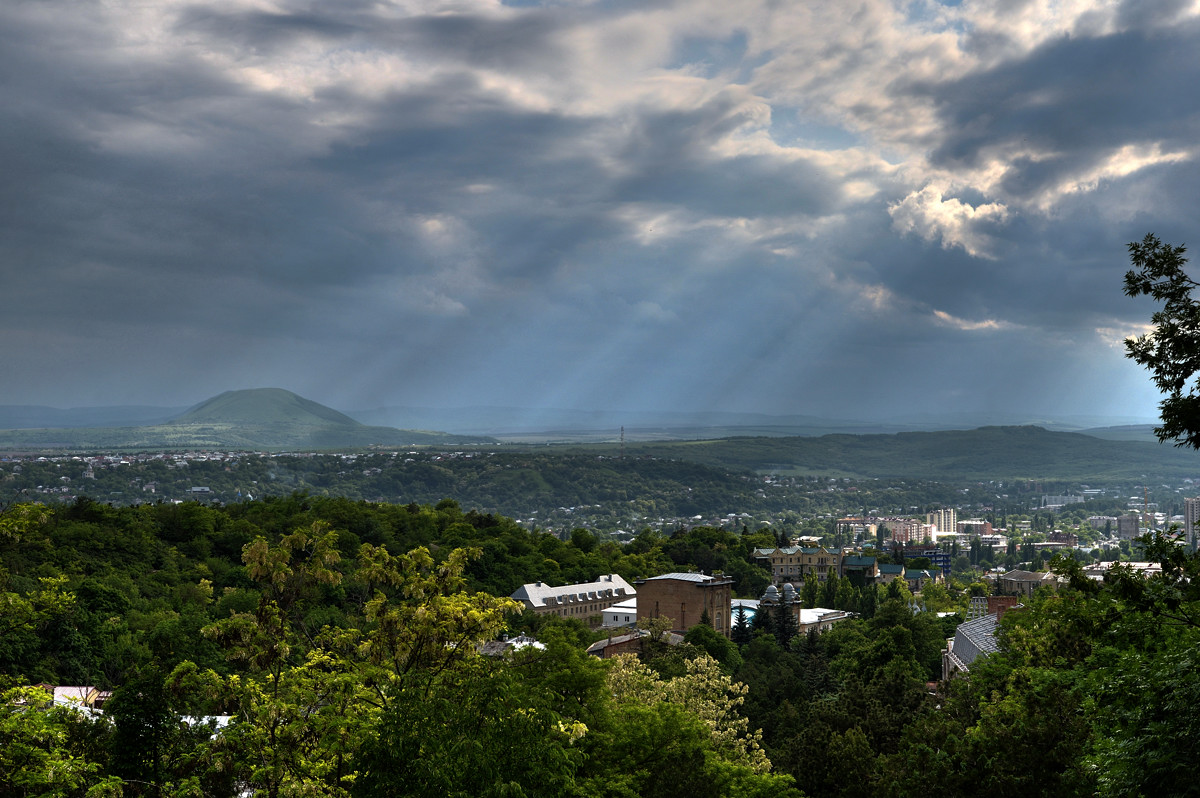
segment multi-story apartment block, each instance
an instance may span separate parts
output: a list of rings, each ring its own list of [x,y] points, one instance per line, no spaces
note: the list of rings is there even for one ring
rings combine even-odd
[[[849,534],[853,540],[871,540],[876,536],[877,528],[872,519],[861,517],[847,517],[838,519],[837,528],[840,533]]]
[[[1184,501],[1184,530],[1186,545],[1190,548],[1194,549],[1197,545],[1198,533],[1199,531],[1197,525],[1200,521],[1200,498],[1186,498]]]
[[[957,522],[956,527],[959,534],[973,537],[980,536],[992,535],[994,531],[992,524],[986,520],[977,518],[975,519],[967,519]]]
[[[919,543],[925,543],[933,540],[935,526],[931,524],[912,519],[889,519],[886,524],[891,533],[891,539],[896,542],[904,544]]]
[[[1074,547],[1079,545],[1079,537],[1075,534],[1056,529],[1047,535],[1047,543],[1058,544],[1064,547]]]
[[[1086,498],[1082,495],[1072,494],[1074,495],[1043,495],[1041,498],[1041,508],[1059,508],[1071,504],[1083,503]]]
[[[951,508],[943,508],[927,514],[926,521],[936,527],[937,533],[953,533],[957,532],[957,514],[955,509]]]

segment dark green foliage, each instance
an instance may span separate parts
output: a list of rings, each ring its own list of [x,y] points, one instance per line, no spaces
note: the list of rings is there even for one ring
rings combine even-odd
[[[181,754],[180,747],[187,742],[187,735],[164,684],[166,674],[152,667],[144,673],[133,675],[115,691],[105,706],[105,714],[112,721],[113,729],[110,740],[110,765],[112,773],[130,783],[130,790],[137,795],[158,795],[167,777],[180,775],[169,771]]]
[[[684,638],[686,643],[703,651],[717,661],[727,673],[735,673],[741,665],[742,659],[736,642],[716,632],[711,626],[700,624],[687,631]]]
[[[758,636],[762,634],[774,636],[776,621],[775,615],[771,610],[770,605],[760,605],[752,620],[751,625],[753,635]]]
[[[804,581],[800,589],[802,603],[804,608],[809,609],[816,608],[820,599],[820,585],[815,574],[810,573],[805,576]]]
[[[28,516],[0,515],[0,679],[9,684],[40,680],[120,687],[101,724],[0,705],[0,763],[20,760],[42,795],[53,773],[70,774],[69,795],[120,777],[125,795],[237,794],[240,780],[268,793],[285,785],[318,793],[484,795],[795,795],[797,786],[810,795],[1183,795],[1195,792],[1190,766],[1200,734],[1192,708],[1200,697],[1200,560],[1159,535],[1138,542],[1164,569],[1152,578],[1118,567],[1103,585],[1088,579],[1072,557],[1054,561],[1069,583],[1057,594],[1040,593],[1001,624],[1001,652],[975,662],[968,678],[937,686],[942,650],[957,621],[910,611],[903,589],[858,588],[846,580],[812,581],[815,598],[863,613],[820,634],[796,635],[769,605],[757,614],[753,635],[736,614],[732,641],[703,624],[689,631],[684,646],[649,645],[647,663],[660,678],[680,678],[709,655],[749,689],[741,707],[775,767],[760,774],[723,756],[703,719],[677,704],[617,701],[605,677],[608,665],[582,653],[594,635],[577,620],[514,615],[507,628],[533,630],[548,648],[488,661],[426,634],[441,627],[416,610],[436,594],[449,616],[479,588],[500,595],[536,578],[580,581],[613,571],[633,576],[678,568],[701,551],[719,568],[763,575],[749,554],[763,536],[698,527],[664,536],[647,530],[625,547],[601,539],[579,546],[456,503],[385,505],[301,494],[222,507],[196,505],[116,507],[85,501]],[[397,575],[394,554],[426,543],[434,553],[415,568],[431,582],[409,583]],[[179,724],[180,714],[234,710],[241,720],[220,733]],[[450,545],[472,546],[475,559],[449,552]],[[498,634],[506,621],[497,610],[488,634]]]
[[[1154,234],[1147,234],[1141,242],[1131,242],[1128,246],[1132,269],[1125,274],[1124,293],[1131,297],[1147,295],[1163,306],[1150,319],[1154,331],[1125,341],[1127,356],[1148,369],[1155,385],[1166,396],[1160,403],[1161,425],[1154,431],[1160,441],[1174,440],[1178,446],[1200,449],[1200,387],[1195,378],[1200,366],[1200,305],[1191,294],[1198,284],[1186,273],[1186,247],[1165,245]]]
[[[787,648],[791,642],[799,633],[799,626],[795,618],[793,606],[781,602],[771,609],[760,605],[760,612],[771,611],[774,616],[772,633],[781,647]]]
[[[524,677],[524,671],[502,662],[479,662],[475,667],[437,680],[428,692],[406,691],[394,698],[360,756],[361,776],[354,783],[353,794],[364,796],[392,795],[442,797],[565,795],[574,794],[574,774],[582,762],[582,753],[558,725],[564,719],[552,705],[552,695]]]
[[[734,612],[734,620],[731,632],[731,638],[733,642],[739,645],[744,645],[750,642],[753,634],[750,622],[747,618],[744,608],[739,607]]]
[[[1103,654],[1111,658],[1094,699],[1098,710],[1098,732],[1093,760],[1102,790],[1106,795],[1175,795],[1196,794],[1197,788],[1194,764],[1200,752],[1200,718],[1196,711],[1200,695],[1200,635],[1186,633],[1163,643],[1158,650]]]

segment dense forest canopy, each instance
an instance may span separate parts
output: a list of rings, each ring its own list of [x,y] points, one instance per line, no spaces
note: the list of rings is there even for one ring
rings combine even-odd
[[[757,595],[768,577],[748,556],[756,545],[772,545],[772,534],[704,528],[642,534],[626,546],[580,534],[568,540],[522,528],[509,518],[464,510],[456,503],[390,505],[299,494],[220,507],[192,503],[115,507],[82,498],[62,508],[20,503],[0,514],[0,791],[2,795],[480,795],[679,795],[682,788],[724,795],[1069,795],[1188,794],[1197,731],[1190,705],[1197,692],[1200,565],[1164,538],[1148,540],[1146,554],[1163,562],[1163,572],[1149,580],[1118,567],[1106,584],[1090,582],[1069,557],[1055,565],[1069,582],[1003,617],[999,651],[962,678],[939,684],[941,651],[960,617],[919,610],[899,582],[869,592],[839,583],[819,601],[855,600],[859,616],[820,635],[797,635],[769,612],[736,626],[733,641],[699,625],[682,646],[648,645],[641,659],[603,661],[582,654],[593,633],[576,621],[533,618],[504,597],[523,581],[571,582],[613,571],[631,577],[699,567],[735,574],[740,595]],[[37,683],[92,685],[115,690],[101,717],[46,705]],[[544,644],[495,659],[476,654],[475,643],[531,630]],[[959,601],[941,587],[921,600],[953,609]]]

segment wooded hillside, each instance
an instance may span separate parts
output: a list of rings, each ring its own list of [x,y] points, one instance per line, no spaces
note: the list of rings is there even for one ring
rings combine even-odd
[[[300,495],[217,508],[195,504],[112,507],[85,500],[54,510],[26,503],[0,514],[0,795],[539,795],[678,796],[680,791],[741,796],[1188,794],[1198,732],[1191,706],[1200,690],[1200,561],[1157,538],[1146,552],[1164,563],[1163,574],[1147,579],[1118,568],[1108,584],[1092,583],[1067,559],[1057,564],[1071,584],[1004,615],[999,652],[973,666],[969,676],[939,685],[940,651],[958,619],[916,610],[900,584],[862,594],[861,615],[818,636],[796,636],[765,613],[752,629],[739,622],[732,642],[699,625],[679,648],[651,644],[641,658],[603,661],[582,654],[592,635],[577,622],[531,618],[505,597],[520,582],[589,580],[606,571],[638,576],[702,565],[738,575],[739,592],[753,595],[767,580],[748,552],[771,539],[700,528],[665,537],[648,533],[624,547],[580,533],[569,542],[525,531],[506,518],[462,512],[456,503],[381,505]],[[47,704],[38,682],[114,689],[100,717]],[[533,631],[545,646],[496,659],[479,656],[474,645],[507,632]]]

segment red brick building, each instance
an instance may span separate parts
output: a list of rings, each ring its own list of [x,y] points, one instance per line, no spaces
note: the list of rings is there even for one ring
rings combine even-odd
[[[728,638],[731,630],[731,588],[733,580],[722,575],[708,575],[697,573],[670,573],[637,581],[637,608],[639,621],[644,618],[669,618],[673,621],[672,630],[682,632],[700,623],[702,617],[706,611],[713,629]]]

